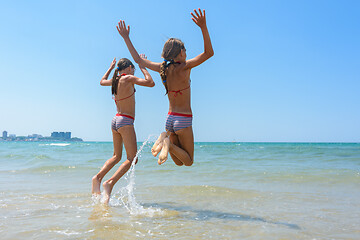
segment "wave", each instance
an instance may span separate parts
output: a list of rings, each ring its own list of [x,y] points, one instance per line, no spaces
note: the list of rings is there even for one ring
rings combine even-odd
[[[33,160],[48,160],[53,159],[49,156],[44,154],[39,154],[41,155],[33,155]]]
[[[12,160],[22,159],[26,156],[25,155],[15,154],[7,154],[2,156],[1,155],[1,159],[14,159]]]
[[[33,173],[44,174],[52,172],[77,171],[90,171],[94,172],[98,171],[98,167],[83,166],[69,165],[45,165],[43,166],[38,166],[20,169],[4,170],[0,171],[1,172],[21,173]]]
[[[50,143],[46,144],[39,144],[39,146],[68,146],[72,144],[69,143]]]

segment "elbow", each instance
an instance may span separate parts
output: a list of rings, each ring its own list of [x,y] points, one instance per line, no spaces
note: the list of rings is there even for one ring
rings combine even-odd
[[[108,82],[107,79],[101,79],[100,84],[102,86],[108,86]]]
[[[148,86],[150,87],[154,87],[155,86],[155,82],[153,80],[151,81],[150,82]]]
[[[210,57],[214,56],[214,52],[211,48],[210,52],[209,50],[207,54],[208,58],[212,58]]]
[[[203,53],[204,60],[208,60],[209,59],[214,55],[214,51],[211,49],[212,50],[208,50]]]

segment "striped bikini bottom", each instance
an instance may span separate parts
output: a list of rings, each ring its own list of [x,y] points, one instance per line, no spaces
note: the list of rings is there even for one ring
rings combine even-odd
[[[116,131],[120,128],[127,125],[133,125],[134,121],[134,119],[133,117],[128,115],[122,114],[117,113],[115,117],[112,119],[111,128]]]
[[[191,126],[192,126],[192,120],[193,118],[191,114],[184,114],[172,112],[169,112],[167,117],[166,124],[166,130],[171,132],[175,132],[188,127]]]

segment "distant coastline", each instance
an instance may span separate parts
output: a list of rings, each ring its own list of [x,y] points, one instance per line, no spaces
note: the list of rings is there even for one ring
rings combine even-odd
[[[39,134],[34,134],[26,136],[17,136],[14,134],[9,134],[9,136],[7,131],[3,131],[2,137],[0,137],[0,141],[6,141],[27,142],[65,142],[63,141],[70,142],[81,142],[84,140],[83,139],[76,137],[71,137],[71,132],[53,132],[52,131],[51,136],[45,136],[45,137]]]

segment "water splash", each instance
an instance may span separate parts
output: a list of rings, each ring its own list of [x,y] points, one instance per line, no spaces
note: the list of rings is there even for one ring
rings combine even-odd
[[[133,160],[130,168],[125,176],[128,183],[126,186],[121,188],[118,193],[120,195],[116,200],[116,198],[111,199],[114,205],[123,205],[128,211],[132,215],[144,215],[152,217],[156,214],[163,214],[161,209],[154,208],[148,207],[150,208],[145,208],[138,203],[134,194],[135,186],[135,166],[136,160],[140,157],[144,147],[153,143],[150,139],[154,138],[155,135],[149,135],[146,141],[144,141],[142,145],[137,152]],[[116,202],[117,199],[117,203]]]

